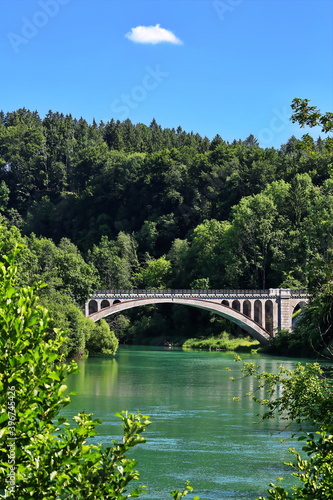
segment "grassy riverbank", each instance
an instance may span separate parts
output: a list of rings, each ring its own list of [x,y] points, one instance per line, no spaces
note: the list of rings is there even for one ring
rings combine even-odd
[[[206,338],[199,339],[197,338],[193,338],[187,339],[184,343],[182,347],[185,348],[206,349],[213,350],[238,351],[248,351],[259,348],[260,344],[254,339],[250,337],[237,338],[231,337],[228,333],[224,332],[218,336],[213,336]]]

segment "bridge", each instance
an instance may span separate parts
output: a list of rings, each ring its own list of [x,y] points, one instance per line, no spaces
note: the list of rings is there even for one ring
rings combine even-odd
[[[309,295],[306,290],[278,289],[271,289],[264,290],[189,290],[173,289],[99,290],[85,303],[85,314],[94,321],[133,308],[147,305],[164,303],[181,304],[211,311],[233,322],[245,330],[262,344],[267,344],[276,333],[282,329],[292,330],[294,314],[305,306],[309,299]]]

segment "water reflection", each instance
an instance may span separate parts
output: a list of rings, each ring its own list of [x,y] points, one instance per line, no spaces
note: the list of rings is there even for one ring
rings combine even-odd
[[[79,368],[79,373],[75,376],[71,382],[71,387],[74,387],[74,390],[81,394],[112,396],[114,388],[117,384],[118,370],[118,360],[114,358],[91,358],[88,364],[86,360],[82,360],[78,362]],[[98,370],[95,369],[91,370],[91,364],[95,366]]]

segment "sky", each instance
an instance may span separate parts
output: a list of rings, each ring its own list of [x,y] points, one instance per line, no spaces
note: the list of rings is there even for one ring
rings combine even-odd
[[[85,118],[88,122],[130,119],[134,123],[150,124],[153,118],[164,128],[178,128],[212,138],[217,134],[229,142],[254,135],[262,147],[279,147],[293,135],[300,137],[307,131],[314,137],[324,136],[319,129],[303,129],[290,121],[292,100],[296,97],[308,99],[323,112],[333,111],[333,0],[51,0],[0,0],[0,57],[2,74],[0,80],[1,108],[5,113],[23,107],[38,112],[42,118],[50,110]]]

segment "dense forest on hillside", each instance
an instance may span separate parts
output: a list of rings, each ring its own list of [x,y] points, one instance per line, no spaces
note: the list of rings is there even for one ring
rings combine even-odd
[[[0,115],[0,207],[2,230],[1,238],[5,245],[15,241],[23,242],[21,282],[31,284],[36,278],[49,284],[44,293],[45,304],[55,311],[60,302],[63,307],[56,313],[65,328],[78,330],[69,323],[84,321],[73,313],[73,302],[80,307],[94,289],[157,287],[180,288],[257,288],[282,287],[318,289],[326,280],[332,249],[333,199],[333,145],[331,139],[312,139],[307,133],[299,140],[293,137],[278,149],[260,147],[254,136],[228,143],[217,134],[213,140],[178,129],[162,129],[154,119],[149,126],[115,121],[88,124],[84,119],[51,111],[43,118],[25,108]],[[184,339],[204,330],[208,335],[226,328],[224,320],[181,306],[171,308],[167,305],[133,312],[128,317],[120,316],[110,325],[122,342],[161,342],[175,335]],[[89,339],[91,351],[101,351],[94,343],[94,334],[87,332],[83,338],[75,334],[68,349],[71,354],[83,352]],[[107,325],[103,323],[104,352],[112,350],[115,340]]]

